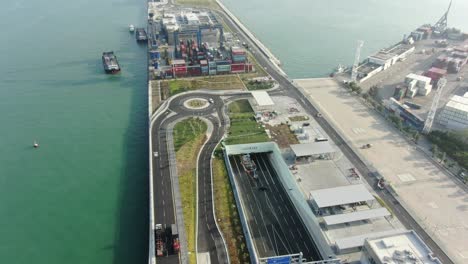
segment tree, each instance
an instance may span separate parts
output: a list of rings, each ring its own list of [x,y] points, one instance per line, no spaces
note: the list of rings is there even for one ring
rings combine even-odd
[[[369,93],[370,96],[375,97],[377,95],[379,87],[378,89],[378,86],[374,85],[375,86],[371,86],[368,93]]]
[[[432,147],[432,150],[431,148],[433,155],[433,157],[437,157],[439,151],[438,150],[438,146],[434,144]]]
[[[414,142],[417,143],[418,143],[419,140],[421,136],[419,132],[415,132],[413,135]]]
[[[447,156],[446,152],[442,152],[441,157],[441,163],[442,163],[446,162],[446,158]]]
[[[358,85],[355,89],[355,91],[358,95],[361,94],[362,90],[363,89],[359,86]]]

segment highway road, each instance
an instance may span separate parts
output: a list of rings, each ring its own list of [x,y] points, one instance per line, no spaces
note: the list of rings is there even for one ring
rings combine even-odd
[[[310,260],[320,260],[320,256],[313,240],[304,225],[286,191],[280,181],[278,175],[271,164],[267,153],[261,153],[257,154],[251,154],[251,158],[257,166],[257,171],[258,179],[255,179],[244,171],[241,161],[241,155],[230,156],[229,159],[237,182],[244,206],[246,209],[247,221],[249,225],[257,252],[260,258],[266,257],[279,256],[289,254],[303,253],[304,259]]]
[[[198,224],[198,252],[209,252],[211,263],[227,263],[227,256],[220,232],[217,228],[213,213],[211,182],[211,156],[214,149],[224,135],[225,123],[223,112],[224,107],[224,103],[219,96],[202,93],[191,93],[185,95],[174,97],[169,104],[168,110],[158,116],[152,123],[151,134],[152,138],[153,164],[154,200],[154,214],[155,224],[162,224],[167,226],[176,223],[173,188],[172,184],[168,148],[168,144],[167,131],[169,124],[173,123],[182,118],[193,116],[198,116],[203,117],[213,124],[213,131],[201,151],[198,166],[198,195],[198,211],[199,215]],[[185,108],[183,102],[191,98],[202,98],[207,99],[212,98],[215,102],[204,109],[196,110]],[[171,255],[169,250],[166,257],[157,257],[157,263],[179,263],[179,259],[178,255]],[[167,241],[167,248],[170,248],[171,241]]]

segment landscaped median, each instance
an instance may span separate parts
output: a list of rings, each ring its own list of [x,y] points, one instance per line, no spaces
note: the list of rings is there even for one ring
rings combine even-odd
[[[177,170],[179,177],[179,186],[182,202],[185,229],[187,234],[188,248],[190,263],[196,263],[196,253],[195,251],[196,239],[196,175],[197,157],[206,139],[207,124],[200,119],[196,118],[190,118],[177,123],[174,127],[173,133],[174,143],[174,147],[176,154],[177,166]]]
[[[214,191],[215,209],[217,221],[227,245],[231,264],[249,263],[250,259],[244,236],[232,190],[222,155],[221,150],[217,149],[215,157],[213,161],[213,181]]]
[[[250,263],[250,257],[243,232],[230,181],[226,169],[221,149],[219,145],[215,152],[215,156],[213,160],[213,178],[214,194],[216,219],[226,242],[230,258],[231,264]],[[247,100],[239,100],[229,104],[229,115],[231,123],[227,139],[223,140],[225,144],[237,144],[269,141],[268,137],[263,127],[255,121],[253,110]]]
[[[258,142],[264,142],[269,141],[269,138],[261,124],[257,123],[255,119],[255,114],[252,109],[247,99],[232,102],[229,106],[229,116],[231,124],[228,134],[228,138],[224,142],[227,144],[242,144]]]

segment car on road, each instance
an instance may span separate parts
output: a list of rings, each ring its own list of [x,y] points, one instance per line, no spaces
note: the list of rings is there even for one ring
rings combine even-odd
[[[322,114],[321,113],[317,113],[316,116],[316,117],[320,117],[318,118],[322,117]]]
[[[269,189],[267,187],[263,186],[259,187],[259,190],[262,191],[266,191]]]
[[[153,153],[154,157],[158,157],[159,156],[158,152],[155,152]]]
[[[208,101],[212,104],[214,103],[214,100],[211,98],[210,97]]]
[[[303,127],[307,127],[310,126],[310,123],[306,123],[308,122],[302,124]]]

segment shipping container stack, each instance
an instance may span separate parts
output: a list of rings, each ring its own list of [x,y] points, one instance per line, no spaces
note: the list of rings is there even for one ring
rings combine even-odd
[[[435,68],[437,67],[433,67],[427,71],[424,75],[432,79],[431,83],[433,84],[437,83],[439,79],[445,76],[446,76],[447,72],[445,69]]]
[[[239,73],[246,72],[246,63],[247,57],[246,52],[244,49],[237,47],[233,47],[231,48],[232,68],[232,73]]]

